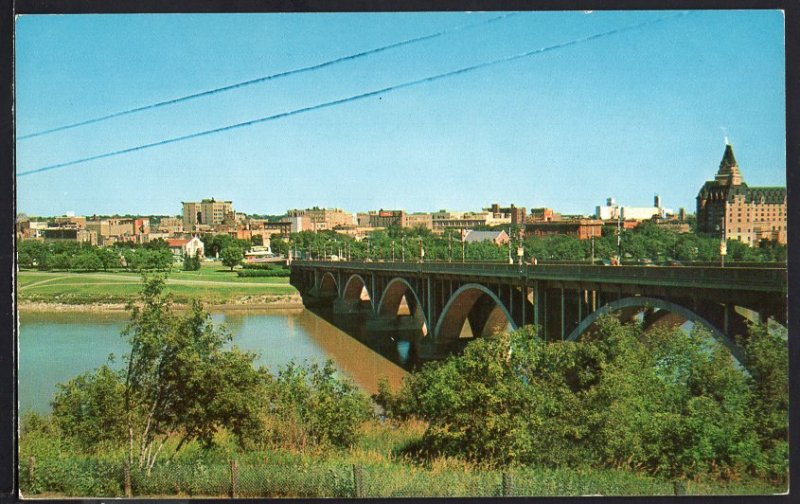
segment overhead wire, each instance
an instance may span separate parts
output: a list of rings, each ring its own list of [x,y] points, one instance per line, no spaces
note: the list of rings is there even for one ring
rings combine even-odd
[[[169,144],[251,126],[308,112],[332,107],[386,93],[422,84],[436,81],[473,71],[572,46],[634,30],[687,15],[692,11],[688,11],[602,32],[565,42],[540,48],[430,76],[335,100],[234,124],[180,136],[74,160],[20,172],[16,175],[20,177],[48,171],[96,160],[117,156]]]
[[[127,115],[180,103],[199,98],[229,91],[293,75],[317,70],[348,61],[354,60],[385,51],[433,39],[458,31],[475,28],[511,17],[519,13],[513,12],[490,18],[481,22],[461,25],[430,34],[417,37],[363,51],[323,62],[256,78],[183,96],[146,105],[136,107],[85,120],[19,136],[17,140],[23,140],[92,124]]]

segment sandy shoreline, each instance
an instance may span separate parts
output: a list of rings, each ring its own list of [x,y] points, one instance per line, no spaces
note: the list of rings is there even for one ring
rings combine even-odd
[[[19,312],[126,312],[126,303],[101,303],[71,304],[24,301],[17,304]],[[282,296],[272,301],[256,300],[248,299],[243,301],[220,304],[205,304],[205,308],[212,311],[235,310],[302,309],[303,305],[299,295],[293,296]],[[179,309],[185,309],[188,305],[175,303],[174,308]]]

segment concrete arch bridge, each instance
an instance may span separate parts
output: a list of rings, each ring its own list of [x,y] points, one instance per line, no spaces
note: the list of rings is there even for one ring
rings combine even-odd
[[[491,263],[409,263],[294,261],[291,265],[291,283],[301,294],[304,304],[310,307],[331,307],[335,316],[363,315],[368,331],[378,333],[401,330],[418,332],[418,354],[421,359],[437,359],[458,351],[473,338],[488,335],[495,331],[533,324],[540,327],[543,337],[550,340],[574,340],[593,330],[598,319],[609,313],[624,321],[639,320],[647,327],[676,327],[688,321],[703,325],[739,359],[742,353],[735,343],[737,336],[746,334],[747,322],[773,320],[785,326],[787,318],[787,277],[785,268],[733,267],[673,267],[565,265],[514,265]]]

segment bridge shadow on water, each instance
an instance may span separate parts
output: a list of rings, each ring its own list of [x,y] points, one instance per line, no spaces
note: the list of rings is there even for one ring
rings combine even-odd
[[[423,362],[419,357],[419,341],[422,337],[419,330],[393,330],[371,331],[367,328],[367,322],[370,317],[369,312],[361,312],[349,314],[335,314],[332,307],[307,307],[306,309],[335,327],[373,351],[405,370],[410,372],[419,368]]]

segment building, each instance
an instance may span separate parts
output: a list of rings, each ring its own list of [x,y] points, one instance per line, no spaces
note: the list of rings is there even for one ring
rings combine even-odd
[[[481,231],[473,230],[469,230],[464,233],[463,241],[467,243],[477,243],[486,241],[490,241],[497,245],[505,245],[509,243],[509,236],[505,230]]]
[[[67,216],[56,217],[54,218],[50,227],[65,228],[70,228],[85,229],[87,220],[86,217],[82,216],[67,215]]]
[[[288,219],[303,217],[299,222],[302,226],[301,231],[311,231],[316,232],[326,230],[332,230],[340,226],[344,227],[354,225],[353,215],[338,208],[325,209],[325,208],[314,207],[309,209],[296,209],[287,211],[287,215]]]
[[[574,236],[582,240],[589,239],[593,237],[599,238],[602,234],[603,220],[581,219],[568,219],[570,220],[531,222],[525,223],[525,233],[527,237],[541,237],[555,235],[561,235]]]
[[[488,225],[500,225],[505,224],[520,225],[525,222],[526,212],[526,207],[516,207],[513,203],[508,207],[499,207],[499,204],[493,203],[490,207],[483,210],[492,213],[489,219]]]
[[[432,213],[432,227],[434,231],[442,232],[446,229],[450,228],[463,229],[470,229],[487,225],[487,220],[488,212],[481,213],[459,212],[452,212],[445,210]]]
[[[530,210],[530,215],[524,222],[546,222],[557,221],[562,220],[562,215],[549,208],[534,208]]]
[[[785,245],[787,240],[786,187],[750,187],[745,183],[731,146],[727,144],[718,170],[713,181],[707,181],[700,190],[697,197],[697,231],[702,232],[719,234],[721,238],[739,240],[752,246],[764,240],[771,240]]]
[[[199,202],[182,202],[183,210],[183,227],[185,231],[189,232],[198,230],[204,227],[211,227],[222,224],[227,218],[231,221],[235,221],[235,213],[232,205],[232,201],[218,201],[213,198],[209,199],[204,199]]]
[[[165,217],[160,220],[158,227],[158,231],[163,233],[176,234],[183,232],[183,219],[174,217]]]
[[[596,206],[595,218],[602,220],[616,220],[620,218],[624,220],[649,220],[656,216],[663,218],[674,212],[670,209],[661,207],[661,198],[657,193],[654,197],[654,206],[650,207],[641,207],[621,206],[617,204],[614,198],[607,198],[605,206]]]
[[[200,258],[204,257],[204,243],[197,237],[195,236],[189,239],[184,238],[178,239],[168,239],[167,243],[170,250],[174,255],[186,255],[193,258],[196,254]]]
[[[88,243],[92,245],[97,245],[97,234],[93,231],[75,227],[49,227],[41,231],[42,239],[46,242],[52,242],[67,241],[81,243]]]
[[[407,228],[416,228],[420,227],[432,230],[433,226],[432,215],[429,213],[413,213],[411,214],[405,214],[403,218],[402,227]]]
[[[385,210],[381,209],[378,211],[369,211],[369,227],[376,228],[384,228],[392,226],[402,227],[403,225],[406,213],[402,210]]]
[[[94,218],[86,221],[85,227],[88,230],[96,233],[98,243],[103,246],[107,246],[120,241],[135,241],[136,227],[136,220],[129,218],[110,218],[100,219]],[[149,219],[148,221],[148,232],[149,230]]]

